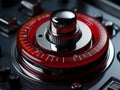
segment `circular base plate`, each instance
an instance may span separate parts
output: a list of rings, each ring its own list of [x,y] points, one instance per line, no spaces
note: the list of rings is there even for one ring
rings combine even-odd
[[[12,47],[11,50],[11,57],[12,63],[15,68],[21,75],[29,80],[32,80],[33,81],[42,83],[47,84],[51,82],[44,81],[39,78],[38,78],[34,75],[30,73],[23,68],[22,67],[19,62],[17,58],[17,53],[16,42],[15,42]],[[104,69],[102,69],[102,71],[92,76],[89,76],[89,78],[93,78],[100,75],[101,74],[108,69],[108,68],[111,64],[113,60],[114,54],[114,49],[111,41],[109,39],[109,46],[106,59],[107,59],[106,62]],[[60,82],[56,82],[54,83],[58,83]],[[66,82],[61,82],[64,83]],[[85,79],[87,79],[86,77]],[[51,83],[53,83],[52,81]]]

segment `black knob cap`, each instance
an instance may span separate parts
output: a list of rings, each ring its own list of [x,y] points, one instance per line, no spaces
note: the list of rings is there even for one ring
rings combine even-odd
[[[7,16],[1,16],[0,19],[0,24],[1,22],[0,28],[1,26],[1,31],[4,32],[8,34],[10,34],[14,32],[18,29],[19,25],[19,24],[16,18],[15,17]]]
[[[100,21],[101,23],[103,20],[103,15],[100,13],[95,13],[95,15],[94,15],[96,19]]]
[[[104,24],[108,31],[110,36],[114,35],[113,34],[114,28],[114,23],[111,21],[106,21],[108,22],[104,22],[106,23]]]
[[[7,81],[7,79],[11,71],[11,68],[7,66],[3,66],[1,67],[0,68],[0,80],[3,82]]]
[[[28,16],[33,16],[38,14],[41,13],[42,10],[41,5],[41,1],[39,0],[21,0],[21,8],[20,6],[19,11]]]
[[[78,82],[77,83],[73,83],[71,87],[71,90],[83,90],[83,89],[82,85]]]
[[[65,10],[61,9],[63,10],[58,10],[52,13],[51,18],[51,30],[53,33],[62,34],[67,34],[74,31],[76,27],[76,15],[74,11],[70,10],[67,10],[63,9]]]
[[[8,80],[8,84],[10,89],[13,90],[19,90],[21,86],[20,83],[20,77],[16,74],[13,73],[9,75]]]

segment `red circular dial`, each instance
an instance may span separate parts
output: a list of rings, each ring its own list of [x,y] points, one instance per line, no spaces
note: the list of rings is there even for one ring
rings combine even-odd
[[[106,52],[108,48],[109,38],[105,29],[99,22],[92,18],[83,14],[79,13],[77,13],[77,20],[82,22],[86,24],[90,29],[92,33],[93,44],[90,48],[85,51],[82,52],[80,51],[79,50],[66,52],[63,54],[65,54],[68,56],[66,58],[65,56],[61,57],[61,52],[56,53],[58,54],[57,56],[46,53],[41,49],[41,50],[36,47],[34,43],[35,43],[35,35],[37,30],[41,25],[50,20],[50,14],[52,13],[48,13],[46,14],[45,14],[35,17],[30,20],[23,26],[18,34],[17,39],[17,44],[18,48],[22,55],[28,59],[30,61],[38,65],[41,65],[46,67],[57,68],[65,68],[80,67],[86,65],[95,61],[99,58]],[[67,54],[71,53],[73,52],[73,55],[71,56],[69,56]],[[81,53],[78,53],[79,52]]]
[[[53,14],[49,13],[44,14],[37,16],[33,18],[23,25],[17,36],[17,46],[19,61],[23,71],[28,74],[33,74],[33,76],[39,77],[46,80],[54,80],[61,81],[72,79],[73,77],[77,78],[77,77],[82,79],[84,77],[93,73],[99,72],[105,67],[107,60],[107,56],[109,44],[109,37],[103,25],[93,18],[84,14],[78,13],[76,13],[72,11],[67,11],[67,12],[63,10],[62,13],[65,13],[60,16],[54,12]],[[68,12],[74,14],[73,17],[69,17],[63,16]],[[51,73],[46,73],[46,69],[49,72]],[[65,74],[68,73],[69,75]],[[68,21],[70,20],[71,22]],[[74,75],[73,73],[74,70]]]

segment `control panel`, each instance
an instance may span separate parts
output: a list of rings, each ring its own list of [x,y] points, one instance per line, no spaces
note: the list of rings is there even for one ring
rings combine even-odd
[[[120,18],[119,14],[120,10],[120,2],[117,0],[0,0],[0,90],[120,90],[120,41],[119,43],[120,35]]]

